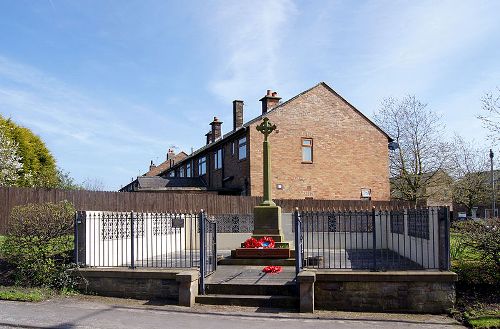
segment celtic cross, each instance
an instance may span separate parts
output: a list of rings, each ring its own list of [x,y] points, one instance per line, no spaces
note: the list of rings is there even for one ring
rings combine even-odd
[[[264,134],[265,141],[267,141],[268,137],[268,135],[272,133],[277,128],[276,125],[272,124],[267,117],[265,117],[262,123],[255,128],[260,132]]]
[[[272,124],[266,116],[261,124],[255,128],[260,132],[264,134],[263,149],[263,194],[264,199],[261,205],[264,206],[276,206],[272,200],[271,191],[271,165],[270,146],[268,140],[268,135],[272,133],[277,128],[276,125]]]

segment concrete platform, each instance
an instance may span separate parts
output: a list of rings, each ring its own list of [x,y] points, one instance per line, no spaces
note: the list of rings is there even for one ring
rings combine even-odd
[[[227,266],[223,265],[217,267],[217,271],[208,277],[207,276],[206,284],[222,284],[256,285],[276,285],[295,284],[295,268],[291,267],[283,267],[283,271],[281,273],[271,274],[262,272],[263,266],[241,266],[229,265]]]

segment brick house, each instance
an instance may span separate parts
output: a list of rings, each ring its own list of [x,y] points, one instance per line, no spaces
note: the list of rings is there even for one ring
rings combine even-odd
[[[325,83],[322,82],[284,102],[280,102],[281,98],[276,93],[269,90],[262,100],[262,114],[246,123],[243,119],[243,101],[237,100],[233,101],[233,129],[222,137],[221,132],[221,122],[215,117],[211,124],[211,129],[206,135],[206,145],[178,161],[167,169],[156,175],[171,179],[179,179],[197,177],[203,181],[209,191],[216,191],[220,194],[238,194],[256,196],[262,195],[262,147],[263,135],[255,129],[265,116],[278,127],[270,137],[271,148],[273,197],[279,199],[357,199],[368,197],[374,200],[390,200],[388,144],[392,139],[376,125]]]

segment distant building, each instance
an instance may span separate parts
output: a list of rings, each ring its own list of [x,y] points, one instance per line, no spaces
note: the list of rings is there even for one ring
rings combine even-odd
[[[370,198],[374,200],[390,200],[388,157],[388,143],[393,140],[376,125],[325,83],[321,82],[315,86],[282,103],[277,93],[269,90],[261,100],[262,106],[262,114],[244,124],[244,101],[237,100],[233,101],[233,126],[230,132],[222,136],[221,131],[222,122],[215,117],[211,124],[211,129],[206,135],[206,145],[189,155],[183,156],[157,170],[161,166],[150,168],[146,176],[157,176],[174,180],[185,181],[189,178],[198,178],[208,191],[224,194],[261,196],[263,192],[262,181],[262,147],[263,135],[254,128],[266,117],[279,128],[270,137],[271,148],[273,197],[284,199],[351,199]],[[136,182],[132,182],[121,190],[130,190],[127,186],[137,184],[141,185],[141,177]]]

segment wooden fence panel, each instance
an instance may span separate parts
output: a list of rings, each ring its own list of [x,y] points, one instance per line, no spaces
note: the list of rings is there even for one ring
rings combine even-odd
[[[253,214],[253,207],[257,205],[262,201],[262,197],[242,196],[221,196],[214,194],[189,194],[155,193],[111,192],[76,190],[63,190],[36,188],[26,188],[0,187],[0,234],[5,234],[9,215],[13,207],[29,203],[56,202],[67,200],[73,203],[77,210],[95,210],[153,212],[166,212],[170,211],[185,212],[196,212],[202,209],[211,214]],[[292,212],[295,208],[320,210],[324,209],[370,209],[374,206],[381,209],[396,208],[405,208],[412,207],[412,204],[406,202],[390,201],[337,200],[294,199],[274,200],[286,212]]]

